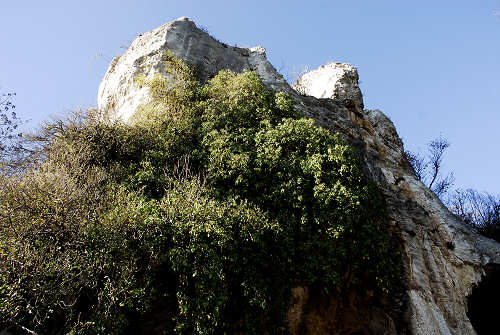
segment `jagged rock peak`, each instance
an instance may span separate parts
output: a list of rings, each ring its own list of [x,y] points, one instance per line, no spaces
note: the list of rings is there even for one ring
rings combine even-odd
[[[358,85],[359,76],[356,68],[349,64],[345,63],[332,63],[321,66],[315,70],[306,73],[301,76],[293,87],[295,90],[303,94],[313,96],[317,98],[345,99],[354,102],[357,111],[361,112],[364,107],[362,95],[361,91]]]
[[[272,66],[267,60],[265,51],[263,47],[245,48],[231,46],[216,40],[206,32],[198,28],[193,21],[186,17],[182,17],[140,35],[124,54],[115,58],[111,63],[99,87],[98,100],[98,108],[112,118],[120,118],[126,121],[133,115],[137,108],[148,101],[148,87],[139,88],[134,82],[134,78],[141,73],[150,78],[157,73],[166,74],[160,62],[163,53],[169,51],[190,65],[195,66],[201,70],[201,78],[208,79],[223,69],[229,69],[235,72],[241,72],[245,70],[255,71],[270,88],[291,91],[289,86],[283,78]]]

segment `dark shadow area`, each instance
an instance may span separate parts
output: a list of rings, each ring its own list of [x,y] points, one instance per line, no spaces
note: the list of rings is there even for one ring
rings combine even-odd
[[[479,335],[490,335],[498,334],[499,330],[499,309],[498,305],[500,300],[500,266],[496,265],[487,269],[486,274],[478,285],[472,290],[472,294],[468,298],[468,310],[467,314],[473,327]]]

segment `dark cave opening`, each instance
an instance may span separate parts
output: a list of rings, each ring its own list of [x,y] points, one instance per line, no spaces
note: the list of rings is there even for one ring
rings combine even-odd
[[[500,300],[500,266],[497,265],[486,269],[486,274],[477,286],[472,290],[472,294],[468,298],[468,310],[467,315],[475,331],[480,335],[499,334],[500,310],[499,306]]]

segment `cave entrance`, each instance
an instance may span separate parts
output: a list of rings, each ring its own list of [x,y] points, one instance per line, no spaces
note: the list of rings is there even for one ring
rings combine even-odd
[[[467,315],[475,331],[480,335],[499,334],[500,310],[500,266],[497,265],[486,269],[486,275],[472,291],[471,295],[468,298],[468,310]]]

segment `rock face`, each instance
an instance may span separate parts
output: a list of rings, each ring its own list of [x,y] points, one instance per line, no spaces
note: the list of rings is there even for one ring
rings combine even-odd
[[[134,78],[139,74],[145,74],[148,78],[157,73],[165,74],[160,61],[164,52],[170,52],[190,65],[200,69],[202,75],[205,79],[214,75],[222,69],[230,69],[236,72],[251,70],[257,72],[263,81],[273,89],[290,91],[290,88],[282,77],[266,59],[265,48],[257,47],[249,49],[230,46],[219,42],[206,33],[197,28],[195,24],[187,18],[183,17],[141,35],[134,41],[126,52],[113,60],[99,88],[98,99],[98,108],[106,113],[112,118],[120,118],[126,121],[134,113],[138,106],[148,101],[148,88],[140,88],[134,84]]]
[[[304,95],[312,96],[318,98],[342,99],[347,99],[351,100],[355,103],[358,110],[362,111],[364,106],[361,91],[358,85],[358,75],[357,71],[352,65],[344,63],[329,63],[305,74],[301,76],[293,87],[298,92]]]
[[[299,79],[294,91],[266,59],[265,50],[260,47],[248,49],[229,46],[217,41],[199,29],[188,18],[181,18],[139,36],[126,53],[112,62],[99,88],[98,108],[113,118],[129,119],[139,105],[148,100],[147,89],[138,87],[133,83],[137,73],[144,73],[148,76],[164,72],[160,60],[162,52],[170,51],[189,64],[200,68],[202,78],[209,78],[223,68],[237,72],[252,70],[259,74],[265,84],[272,89],[287,91],[294,99],[296,108],[315,120],[317,124],[341,135],[360,150],[367,175],[380,185],[387,199],[391,229],[399,235],[405,269],[406,293],[390,302],[370,301],[355,295],[344,305],[329,299],[318,298],[306,288],[298,287],[293,290],[288,320],[293,334],[476,334],[467,315],[467,297],[492,267],[500,264],[500,244],[476,234],[454,216],[429,189],[414,176],[404,156],[403,145],[392,122],[380,111],[363,110],[363,102],[356,69],[347,64],[331,63],[304,75]]]

